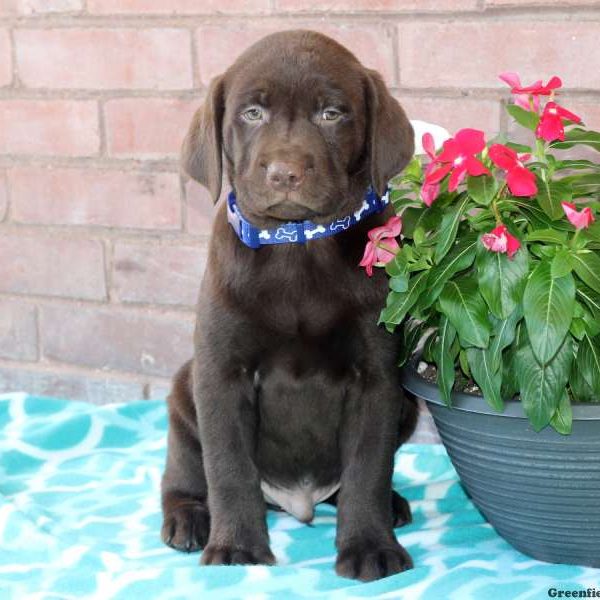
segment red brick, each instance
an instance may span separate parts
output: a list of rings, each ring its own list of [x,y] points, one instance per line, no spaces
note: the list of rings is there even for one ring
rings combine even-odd
[[[194,180],[189,179],[186,184],[187,220],[187,232],[198,235],[209,235],[211,231],[212,225],[216,211],[213,201],[208,190]],[[228,189],[223,189],[221,196],[222,202],[228,191]]]
[[[8,198],[6,180],[6,174],[2,171],[0,171],[0,223],[4,220],[7,214],[8,206]]]
[[[10,85],[12,78],[12,58],[10,38],[9,33],[7,29],[0,29],[0,87]]]
[[[145,244],[117,242],[114,249],[112,273],[112,286],[117,299],[124,302],[153,303],[157,304],[195,306],[201,281],[207,258],[207,245],[193,246],[152,246]]]
[[[38,359],[37,346],[37,336],[36,313],[35,306],[16,301],[0,300],[0,357],[15,360],[34,361]]]
[[[410,119],[417,119],[440,125],[444,127],[453,133],[462,128],[469,127],[483,130],[489,135],[498,133],[500,126],[500,114],[502,109],[499,101],[468,98],[423,98],[399,95],[398,99],[406,111]]]
[[[543,6],[543,5],[562,8],[566,8],[574,6],[598,6],[598,0],[485,0],[485,4],[489,6],[512,6],[520,8],[526,6]]]
[[[545,22],[530,19],[525,22],[520,21],[480,23],[475,22],[436,23],[430,22],[398,24],[400,85],[418,88],[466,88],[473,87],[506,88],[496,77],[502,71],[518,71],[525,85],[541,78],[545,80],[555,74],[562,77],[567,88],[600,88],[600,54],[597,50],[598,24],[593,22],[562,21],[558,22]]]
[[[55,365],[29,366],[17,366],[11,364],[10,368],[0,367],[0,393],[5,392],[23,391],[36,396],[45,396],[84,401],[99,404],[140,400],[144,397],[144,380],[133,381],[113,375],[110,376],[92,372],[87,373],[73,372]]]
[[[555,99],[558,103],[580,116],[583,121],[586,128],[600,131],[600,100],[572,98],[567,95],[560,95]],[[595,155],[599,158],[600,158],[600,155]]]
[[[19,13],[27,15],[42,15],[52,13],[77,12],[83,10],[83,0],[19,0]]]
[[[383,11],[416,11],[420,12],[431,11],[449,11],[472,10],[478,8],[478,0],[276,0],[278,9],[293,12],[323,12],[338,11],[342,12]]]
[[[67,225],[86,225],[143,229],[174,230],[181,228],[181,209],[179,176],[174,173],[146,172],[136,171],[90,170],[70,168],[16,167],[9,170],[8,175],[13,210],[12,215],[14,222]]]
[[[0,100],[0,153],[11,154],[29,154],[79,156],[88,156],[96,154],[99,148],[98,112],[96,102],[90,101],[51,100]]]
[[[45,359],[97,368],[129,371],[170,377],[183,362],[191,357],[193,352],[192,337],[194,324],[191,315],[165,315],[142,311],[82,307],[45,306],[40,308],[40,331],[42,354]]]
[[[192,87],[192,74],[190,44],[190,34],[185,29],[159,29],[36,29],[15,31],[17,60],[20,78],[26,87],[101,89],[124,88],[178,89]]]
[[[181,144],[190,123],[193,114],[200,104],[197,100],[192,101],[172,99],[160,99],[128,98],[111,100],[105,104],[105,119],[107,131],[108,153],[114,156],[144,158],[174,157],[179,155]]]
[[[89,12],[99,14],[203,14],[226,13],[249,13],[254,14],[268,12],[270,7],[270,0],[212,0],[173,0],[88,0],[87,5]]]
[[[215,76],[226,70],[235,59],[248,47],[268,34],[290,28],[289,22],[254,25],[255,24],[225,22],[222,26],[209,25],[198,28],[196,32],[197,61],[199,65],[201,80],[206,84]],[[335,39],[351,50],[366,66],[379,70],[390,86],[395,80],[394,72],[393,43],[390,32],[382,25],[344,26],[318,21],[307,24],[303,23],[296,26],[317,30]]]
[[[0,0],[0,17],[9,16],[13,16],[17,11],[17,0]]]
[[[4,233],[0,238],[0,292],[81,298],[82,299],[103,300],[106,296],[103,251],[101,243],[90,240],[55,239],[41,235],[34,237]]]

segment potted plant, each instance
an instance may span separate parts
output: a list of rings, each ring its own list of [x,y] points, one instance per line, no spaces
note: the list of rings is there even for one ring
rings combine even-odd
[[[511,86],[514,102],[507,106],[508,113],[531,136],[530,146],[509,141],[505,135],[486,141],[483,132],[464,128],[437,150],[429,133],[423,136],[424,157],[416,157],[392,184],[391,197],[396,215],[370,239],[362,264],[371,273],[374,266],[385,267],[390,290],[379,320],[391,332],[398,330],[404,339],[401,358],[406,389],[427,401],[445,446],[469,495],[496,530],[518,549],[538,559],[600,567],[600,257],[600,161],[577,156],[583,148],[600,151],[600,133],[585,128],[580,117],[564,108],[554,97],[562,82],[557,78],[523,87],[515,73],[505,73],[500,77]],[[395,238],[401,229],[401,243]]]

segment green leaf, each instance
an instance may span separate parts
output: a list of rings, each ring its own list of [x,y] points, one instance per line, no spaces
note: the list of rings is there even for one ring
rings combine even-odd
[[[423,336],[428,326],[426,323],[416,321],[408,318],[404,323],[401,329],[402,338],[402,342],[399,346],[399,351],[398,366],[403,366],[409,360]]]
[[[503,145],[505,145],[513,150],[518,153],[532,153],[532,149],[531,146],[526,145],[512,142],[507,142]]]
[[[538,362],[531,346],[527,345],[520,349],[517,354],[515,364],[523,409],[534,429],[538,431],[548,425],[558,407],[568,381],[573,357],[571,337],[567,337],[552,360],[544,365]]]
[[[595,337],[600,335],[600,318],[593,315],[589,310],[585,310],[583,315],[582,320],[585,326],[586,333],[591,337]]]
[[[388,294],[386,308],[383,309],[380,315],[379,323],[385,323],[388,325],[396,325],[402,322],[407,313],[414,304],[427,285],[428,271],[421,271],[411,278],[408,285],[408,289],[405,293],[400,293],[392,291]]]
[[[543,365],[549,362],[561,346],[570,326],[575,308],[575,283],[571,274],[557,279],[552,277],[550,264],[543,260],[533,272],[526,286],[523,300],[524,308],[524,314],[531,345],[538,360]]]
[[[551,274],[554,279],[559,278],[570,274],[573,268],[571,257],[571,252],[566,248],[557,249],[557,252],[551,264]]]
[[[588,286],[600,294],[600,258],[596,253],[590,252],[582,252],[572,255],[572,260],[574,269],[579,278]]]
[[[599,398],[593,391],[587,383],[584,378],[579,367],[579,362],[576,358],[573,362],[569,382],[572,395],[577,402],[597,402]]]
[[[484,206],[488,206],[494,197],[498,189],[498,185],[496,180],[494,177],[486,175],[482,175],[478,176],[469,176],[467,182],[467,191],[471,198],[477,203]]]
[[[553,229],[539,229],[529,232],[526,236],[526,241],[531,242],[542,242],[561,245],[566,244],[567,240],[567,233],[565,232],[557,231]]]
[[[572,188],[573,196],[578,197],[596,195],[600,192],[600,174],[596,173],[587,173],[585,174],[579,174],[567,177],[561,180],[563,182],[568,182]]]
[[[407,250],[411,247],[406,245],[398,252],[397,252],[393,259],[385,265],[385,270],[388,276],[391,277],[400,276],[406,274],[408,271],[408,263]]]
[[[448,252],[454,243],[457,233],[460,221],[465,210],[470,201],[467,195],[455,206],[451,208],[444,214],[438,235],[438,240],[436,246],[434,260],[438,265]]]
[[[501,368],[495,369],[488,350],[477,348],[467,348],[467,355],[470,369],[475,381],[480,388],[483,394],[485,399],[492,408],[498,412],[502,411],[504,407],[504,403],[501,396],[502,372]]]
[[[554,221],[547,216],[546,213],[533,203],[525,204],[517,199],[513,199],[512,203],[517,206],[520,210],[527,218],[531,225],[536,229],[554,229],[571,233],[572,231],[572,225],[565,219]]]
[[[587,330],[585,322],[583,318],[574,317],[572,321],[569,330],[571,334],[575,339],[580,340],[586,335]]]
[[[554,171],[565,170],[580,170],[584,169],[595,170],[600,170],[600,164],[588,160],[582,159],[569,159],[565,160],[556,161],[554,167]]]
[[[577,368],[580,370],[581,374],[593,393],[600,397],[600,339],[596,338],[592,339],[589,336],[585,335],[580,343],[577,355]]]
[[[517,123],[535,132],[535,130],[539,122],[539,116],[534,112],[526,110],[516,105],[511,104],[506,107],[507,111]]]
[[[455,378],[454,359],[451,349],[453,343],[456,336],[456,330],[446,317],[442,316],[438,332],[439,339],[434,353],[434,357],[437,368],[437,381],[441,395],[447,406],[451,405],[452,390]]]
[[[404,169],[402,173],[403,177],[412,178],[418,180],[422,177],[422,169],[421,160],[418,156],[414,156],[412,160],[409,163]]]
[[[538,177],[537,180],[538,188],[537,201],[544,212],[551,220],[555,221],[564,218],[564,212],[560,202],[570,202],[572,198],[572,188],[568,183],[564,183],[560,181],[545,181]]]
[[[469,268],[474,262],[478,243],[478,239],[477,235],[473,234],[467,236],[454,246],[450,252],[443,260],[440,264],[435,266],[431,269],[427,288],[419,302],[419,306],[424,309],[432,305],[437,299],[446,282],[455,274]]]
[[[476,260],[479,289],[493,315],[501,319],[508,317],[513,311],[522,298],[529,268],[529,257],[525,248],[521,248],[510,260],[506,254],[488,251],[484,246],[480,244]]]
[[[408,288],[408,276],[406,273],[402,273],[402,274],[391,277],[389,281],[389,285],[390,289],[396,292],[401,293],[406,292]]]
[[[487,348],[491,331],[491,327],[488,315],[487,307],[478,290],[476,280],[464,278],[457,281],[448,281],[444,287],[439,297],[440,309],[448,318],[457,331],[463,347],[476,346],[482,348]]]
[[[563,392],[558,405],[552,418],[550,424],[557,432],[563,435],[567,435],[571,433],[572,429],[572,408],[568,392],[565,388]]]
[[[494,369],[499,369],[502,362],[502,352],[514,342],[516,335],[517,324],[523,318],[522,307],[518,306],[507,319],[500,320],[493,318],[493,336],[490,342],[489,348],[490,358]]]
[[[462,349],[461,349],[459,353],[459,363],[462,370],[466,377],[470,378],[472,377],[468,363],[468,360],[466,350]]]
[[[502,398],[512,398],[519,392],[519,386],[516,374],[516,369],[515,365],[516,361],[517,353],[515,349],[511,347],[505,352],[502,368],[503,372],[502,381],[501,394]]]
[[[591,312],[593,319],[600,320],[600,294],[596,293],[591,289],[586,286],[582,285],[578,285],[577,290],[577,294],[585,303]]]
[[[412,239],[414,230],[416,227],[419,219],[422,215],[426,209],[424,205],[420,207],[410,207],[404,210],[401,215],[402,219],[402,235],[406,238]]]
[[[567,149],[571,148],[575,145],[583,144],[600,151],[600,132],[588,131],[582,128],[575,128],[565,133],[565,141],[561,141],[553,142],[550,146],[551,149]]]
[[[586,229],[582,232],[586,239],[591,241],[600,242],[600,221],[597,221],[591,225]]]
[[[416,230],[429,231],[433,229],[437,229],[443,213],[442,204],[439,198],[431,207],[426,207],[423,203],[418,207],[412,207],[408,208],[402,212],[403,227],[402,232],[404,237],[412,239]]]

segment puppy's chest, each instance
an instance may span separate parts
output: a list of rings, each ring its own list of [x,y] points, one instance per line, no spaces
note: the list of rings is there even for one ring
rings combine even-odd
[[[315,505],[330,496],[338,489],[341,469],[339,443],[348,396],[360,386],[360,375],[348,333],[352,327],[344,332],[336,331],[315,340],[299,338],[281,346],[266,356],[258,368],[256,402],[258,415],[257,462],[262,479],[262,487],[266,500],[279,506],[302,521],[311,521]]]
[[[303,252],[292,254],[284,261],[256,261],[250,264],[243,274],[237,273],[237,292],[243,296],[242,301],[252,319],[263,323],[268,327],[283,333],[292,334],[303,332],[316,336],[336,326],[339,321],[347,315],[357,318],[364,302],[363,291],[365,282],[356,269],[351,269],[345,260],[326,260],[321,257],[314,260]]]

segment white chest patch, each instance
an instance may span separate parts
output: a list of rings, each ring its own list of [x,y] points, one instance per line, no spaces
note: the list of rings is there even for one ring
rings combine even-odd
[[[314,509],[315,505],[325,500],[333,494],[339,489],[340,485],[339,481],[323,487],[316,487],[312,481],[305,480],[297,483],[294,487],[289,488],[285,488],[272,485],[264,481],[261,481],[261,488],[266,501],[271,504],[278,506],[302,522],[309,523],[314,518]]]

